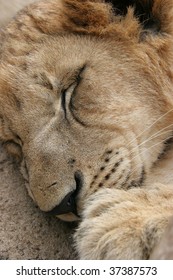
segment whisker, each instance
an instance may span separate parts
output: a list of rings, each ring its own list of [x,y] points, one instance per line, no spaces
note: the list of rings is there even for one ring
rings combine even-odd
[[[143,134],[151,128],[161,120],[165,117],[171,112],[173,111],[173,108],[171,109],[167,112],[165,113],[161,116],[149,126],[145,129],[139,134],[136,136],[135,140],[132,140],[130,143],[129,141],[128,147],[130,145],[136,140]]]
[[[135,147],[130,151],[128,156],[132,155],[136,150],[140,148],[145,144],[154,139],[160,136],[173,131],[172,129],[167,129],[173,126],[173,124],[171,124],[167,126],[154,133],[148,138],[141,143]],[[150,125],[135,137],[135,139],[134,139],[127,144],[126,148],[128,149],[131,144],[132,144],[142,135],[157,124],[170,113],[173,111],[173,108],[172,108],[157,119]],[[114,154],[108,159],[112,161],[106,165],[108,166],[108,167],[113,165],[113,163],[114,157],[117,161],[117,153],[116,155]],[[163,140],[155,144],[148,148],[146,149],[148,150],[152,149],[157,146],[164,142],[163,141]],[[140,167],[138,165],[136,168],[131,171],[131,175],[133,175],[135,171]],[[129,162],[131,162],[136,158],[139,156],[139,155],[135,155],[132,159],[129,159]],[[140,155],[143,153],[147,151],[145,150],[139,152]],[[169,137],[166,137],[165,141],[171,138],[171,134]],[[121,160],[121,158],[118,159]]]
[[[138,157],[138,155],[134,155],[136,156],[132,157],[130,161],[132,162],[134,159]],[[167,130],[169,131],[165,131],[160,134],[159,135],[159,136],[170,131],[171,132],[173,131],[171,130]],[[156,146],[154,145],[159,145],[157,143],[152,146],[148,148],[147,149],[147,150],[150,149],[150,148]],[[141,146],[139,144],[139,146],[134,148],[133,153],[136,148],[137,149],[139,149],[137,148]],[[168,136],[165,140],[165,141],[171,138],[169,137]],[[139,152],[140,154],[146,151],[144,151],[144,150]],[[160,141],[159,144],[164,142],[162,141]],[[132,152],[129,154],[130,156],[132,153]],[[155,136],[153,139],[156,138]]]
[[[164,142],[161,141],[157,143],[148,148],[147,147],[147,151],[150,150]],[[136,170],[137,170],[139,166],[136,167],[136,168],[131,171],[131,175],[133,175]],[[143,150],[143,151],[140,152],[140,154],[145,153],[143,152],[147,152]],[[165,139],[165,141],[171,138],[169,138],[169,137]]]
[[[141,143],[136,147],[131,150],[131,152],[133,152],[137,149],[151,140],[152,140],[160,136],[166,134],[164,133],[172,132],[173,134],[173,130],[171,129],[167,130],[165,130],[171,126],[173,126],[172,124],[162,129],[156,133],[152,135],[147,139]],[[170,135],[168,139],[172,136]]]
[[[158,137],[167,133],[172,132],[173,134],[173,130],[171,129],[168,130],[169,127],[173,126],[172,124],[171,124],[150,136],[150,137],[141,143],[137,146],[132,149],[129,154],[129,156],[131,155],[143,145],[152,140]],[[117,155],[113,155],[110,159],[111,160],[115,158],[117,159]],[[131,160],[131,161],[138,157],[138,155],[136,156],[134,156]],[[171,135],[165,139],[165,141],[169,139],[171,136]],[[111,163],[106,166],[108,166],[112,165],[112,163]]]

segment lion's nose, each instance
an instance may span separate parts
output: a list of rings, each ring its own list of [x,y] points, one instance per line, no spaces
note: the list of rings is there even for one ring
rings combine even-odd
[[[75,198],[76,198],[76,192],[72,191],[74,192],[71,192],[65,196],[65,197],[59,205],[58,205],[50,211],[48,212],[47,213],[51,215],[56,216],[58,215],[70,213],[70,212],[76,215],[77,217],[77,210]]]
[[[61,202],[61,203],[54,208],[50,211],[46,212],[51,215],[57,216],[65,214],[72,213],[76,216],[79,217],[77,211],[76,199],[79,193],[81,188],[82,188],[83,182],[83,176],[82,172],[78,171],[76,171],[74,175],[74,179],[76,184],[76,189],[68,193]]]

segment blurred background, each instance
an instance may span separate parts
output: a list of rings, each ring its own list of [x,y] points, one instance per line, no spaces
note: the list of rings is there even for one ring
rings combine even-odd
[[[26,5],[33,2],[38,1],[38,0],[5,0],[0,0],[0,27],[1,27],[7,23],[8,23],[11,18],[15,15],[15,13]]]

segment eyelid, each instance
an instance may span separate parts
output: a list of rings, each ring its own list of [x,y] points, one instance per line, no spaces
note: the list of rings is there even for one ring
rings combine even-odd
[[[81,76],[82,72],[85,70],[86,66],[85,64],[84,66],[80,68],[76,77],[75,81],[68,86],[68,88],[62,90],[61,95],[61,105],[63,109],[65,116],[66,120],[67,118],[67,110],[68,104],[70,104],[71,97],[73,93],[76,89],[80,83],[83,78]],[[67,99],[68,97],[68,101]]]
[[[68,88],[63,90],[61,94],[61,105],[63,109],[65,116],[66,120],[67,118],[67,109],[68,105],[70,102],[71,96],[75,89],[78,85],[78,84],[79,83],[75,82],[71,84]]]

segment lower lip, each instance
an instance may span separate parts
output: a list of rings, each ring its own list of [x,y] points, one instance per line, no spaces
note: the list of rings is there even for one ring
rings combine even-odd
[[[70,212],[70,213],[58,215],[56,217],[64,221],[69,222],[79,221],[80,219],[80,217],[75,215],[75,214]]]

